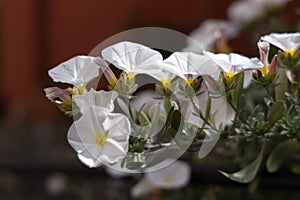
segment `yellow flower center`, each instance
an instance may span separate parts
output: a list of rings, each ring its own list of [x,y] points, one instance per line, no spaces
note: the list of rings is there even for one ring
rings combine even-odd
[[[268,74],[269,70],[269,66],[266,64],[265,63],[264,67],[259,69],[263,75],[264,75]]]
[[[293,57],[293,55],[294,57],[297,52],[297,50],[293,49],[289,49],[284,51],[286,52],[284,53],[288,54]]]
[[[135,75],[136,74],[130,73],[127,74],[127,75],[129,79],[130,80],[134,79]]]
[[[168,79],[161,80],[161,82],[163,86],[168,87],[170,83],[172,80],[171,78],[166,78]]]
[[[185,82],[190,85],[193,83],[194,79],[186,79]]]
[[[232,80],[235,75],[235,73],[233,72],[225,72],[225,76],[227,80]]]
[[[173,178],[171,177],[167,177],[163,179],[163,182],[168,184],[169,183],[173,182]]]
[[[86,93],[87,92],[86,87],[85,85],[77,85],[79,86],[75,86],[75,88],[73,90],[73,94],[78,95],[82,95]]]
[[[72,107],[72,102],[73,104],[72,99],[73,98],[66,98],[68,99],[64,99],[63,103],[68,106]]]
[[[95,143],[100,147],[101,147],[105,146],[108,142],[108,134],[106,133],[102,134],[104,133],[98,133],[97,135],[96,133],[95,139]]]

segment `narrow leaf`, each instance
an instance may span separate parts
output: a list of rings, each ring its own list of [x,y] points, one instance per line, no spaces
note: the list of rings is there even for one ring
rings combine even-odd
[[[226,177],[234,181],[241,183],[248,183],[252,181],[256,175],[258,171],[263,157],[264,147],[263,147],[260,153],[256,159],[251,163],[250,164],[239,171],[231,174],[229,174],[225,172],[219,170],[220,173]]]
[[[234,76],[233,83],[235,86],[233,96],[233,100],[236,108],[240,108],[239,101],[240,96],[243,94],[243,89],[244,73],[242,72]]]
[[[298,149],[298,145],[297,141],[290,139],[280,143],[279,145],[275,147],[269,156],[267,160],[266,166],[268,171],[269,172],[271,173],[276,171],[281,167],[283,163],[289,159]]]
[[[128,116],[126,117],[130,117],[131,116],[130,113],[128,106],[121,98],[117,98],[117,102],[120,107],[125,114],[126,115]]]
[[[275,102],[270,108],[268,112],[267,118],[269,123],[269,128],[272,128],[275,123],[280,119],[283,117],[284,113],[284,103],[281,101],[277,101],[279,102]]]

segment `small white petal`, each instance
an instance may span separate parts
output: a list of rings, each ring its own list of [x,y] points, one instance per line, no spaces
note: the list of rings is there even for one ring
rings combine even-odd
[[[187,47],[182,51],[189,51],[197,53],[202,53],[203,50],[211,50],[213,49],[213,45],[218,38],[220,38],[221,32],[222,31],[224,31],[225,37],[229,39],[234,38],[237,34],[238,30],[237,26],[232,23],[228,21],[215,19],[208,19],[201,23],[201,25],[197,28],[191,32],[190,37],[187,41]]]
[[[261,40],[266,41],[270,43],[275,46],[284,51],[287,50],[298,50],[296,49],[300,48],[300,34],[299,32],[297,33],[272,33],[268,35],[261,37]]]
[[[227,11],[229,19],[236,24],[242,26],[254,20],[258,17],[260,16],[260,15],[263,11],[263,7],[259,4],[257,4],[250,0],[245,0],[243,1],[234,1],[234,2],[230,4]]]
[[[147,70],[153,71],[157,71],[161,69],[158,63],[163,60],[162,56],[159,52],[140,44],[124,41],[126,42],[121,42],[110,46],[102,50],[102,55],[104,59],[111,63],[118,68],[126,72],[135,74],[142,73],[147,73]]]
[[[166,65],[165,70],[167,70],[171,72],[184,79],[186,79],[186,75],[201,76],[207,75],[213,77],[214,79],[218,79],[220,74],[218,69],[214,63],[208,58],[205,56],[197,54],[190,52],[175,52],[165,60]]]
[[[115,178],[117,179],[122,178],[128,177],[133,175],[134,174],[118,170],[108,166],[105,166],[104,168],[106,172],[110,177]]]
[[[78,154],[77,156],[80,161],[87,166],[91,168],[94,168],[102,166],[102,164],[100,160],[97,160],[97,156],[96,155],[92,155],[90,152],[90,151],[85,150],[84,152]]]
[[[49,76],[53,79],[54,82],[58,82],[67,83],[74,85],[85,85],[93,79],[97,77],[99,74],[99,67],[97,63],[94,61],[98,58],[87,56],[77,56],[75,57],[70,59],[60,64],[48,72]]]
[[[215,54],[207,51],[203,51],[204,55],[208,56],[211,60],[217,64],[224,72],[238,73],[245,70],[250,69],[254,69],[261,68],[264,66],[262,62],[258,59],[256,58],[252,58],[250,59],[244,56],[237,54],[233,53],[227,54]]]
[[[145,177],[143,177],[137,184],[132,187],[131,192],[131,197],[135,199],[136,198],[138,198],[146,195],[150,193],[151,193],[154,188],[154,187],[150,181]]]
[[[98,106],[108,110],[110,112],[112,112],[114,108],[114,102],[118,95],[118,93],[114,91],[109,91],[109,92],[101,90],[102,91],[97,91],[92,88],[90,91],[83,95],[79,95],[73,96],[73,99],[77,105],[80,109],[80,110],[84,110],[90,107],[91,106]]]
[[[125,138],[126,142],[126,143],[124,142],[123,144],[118,142],[115,140],[108,138],[108,142],[103,148],[101,152],[101,155],[99,155],[98,159],[102,161],[103,163],[112,164],[113,164],[119,161],[125,157],[128,149],[128,138]]]
[[[190,178],[191,170],[190,166],[186,163],[182,161],[177,161],[166,167],[157,171],[150,172],[145,174],[145,177],[155,186],[164,189],[178,189],[186,186],[189,182]]]

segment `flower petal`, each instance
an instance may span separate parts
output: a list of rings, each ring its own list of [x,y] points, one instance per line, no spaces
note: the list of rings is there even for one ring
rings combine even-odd
[[[83,95],[79,95],[73,96],[73,99],[77,105],[80,109],[80,110],[84,110],[90,107],[91,106],[98,106],[108,110],[108,112],[112,112],[114,108],[114,100],[117,98],[118,94],[118,93],[114,91],[110,91],[108,92],[103,90],[99,91],[97,91],[92,88],[90,91]]]
[[[266,41],[270,43],[275,46],[284,51],[289,50],[297,50],[300,46],[300,33],[271,33],[271,34],[261,37],[261,40]]]
[[[165,70],[167,70],[175,74],[184,79],[186,79],[185,75],[201,76],[206,75],[210,76],[216,79],[218,79],[220,74],[218,69],[214,63],[208,58],[205,56],[197,54],[190,52],[175,52],[169,57],[165,60],[166,65]]]
[[[191,168],[188,164],[182,161],[177,161],[166,167],[157,171],[150,172],[145,175],[146,178],[155,186],[164,189],[176,189],[181,188],[187,185],[190,179]]]
[[[162,61],[162,56],[159,52],[140,44],[124,41],[126,42],[121,42],[108,47],[102,50],[102,55],[104,59],[111,63],[118,68],[127,72],[133,73],[135,74],[139,72],[145,72],[145,71],[148,66],[153,64],[159,61]]]
[[[53,79],[54,82],[58,82],[67,83],[74,85],[79,85],[86,84],[99,75],[99,67],[97,63],[94,61],[98,58],[87,56],[77,56],[75,57],[70,59],[60,64],[48,72],[49,76]]]

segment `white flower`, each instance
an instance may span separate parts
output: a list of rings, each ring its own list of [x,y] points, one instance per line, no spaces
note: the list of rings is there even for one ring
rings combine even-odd
[[[300,33],[298,32],[296,33],[272,33],[268,35],[261,37],[261,40],[268,42],[282,50],[286,52],[287,53],[291,53],[289,54],[294,55],[300,48]]]
[[[262,16],[264,12],[268,11],[271,8],[277,6],[282,6],[287,2],[291,0],[242,0],[240,1],[235,1],[229,5],[227,12],[229,19],[233,22],[238,25],[243,25],[251,22]]]
[[[126,172],[119,170],[113,168],[108,166],[105,166],[104,168],[106,172],[109,176],[109,177],[113,178],[118,179],[129,177],[135,175],[132,173]]]
[[[49,76],[53,79],[54,82],[59,82],[71,84],[75,86],[80,86],[85,85],[93,79],[97,77],[99,74],[99,66],[95,61],[100,58],[85,56],[77,56],[75,57],[70,59],[60,64],[48,72]]]
[[[198,76],[204,76],[206,75],[211,77],[215,79],[219,78],[220,73],[217,67],[210,59],[205,56],[197,54],[190,52],[174,52],[172,55],[167,58],[164,62],[166,64],[164,69],[169,71],[174,74],[175,74],[185,80],[188,81],[197,77]]]
[[[263,11],[263,7],[261,5],[248,0],[244,0],[240,1],[235,1],[229,5],[228,10],[227,8],[227,13],[230,20],[231,21],[238,25],[243,26],[243,25],[253,21],[254,20],[260,16]]]
[[[250,59],[244,56],[237,54],[233,53],[227,54],[215,54],[207,51],[203,51],[204,55],[208,56],[215,63],[221,68],[224,73],[227,79],[232,79],[234,76],[236,74],[246,70],[258,69],[263,67],[264,66],[262,62],[257,58],[252,58]],[[249,78],[245,81],[244,82],[244,86],[246,86],[246,83],[249,83]],[[246,76],[248,77],[248,73],[245,73],[245,78]]]
[[[156,73],[161,70],[160,63],[162,63],[163,57],[159,52],[140,44],[124,41],[126,42],[121,42],[108,47],[102,50],[102,55],[104,59],[111,63],[116,67],[124,71],[129,75],[133,77],[137,74],[141,74]]]
[[[100,107],[92,106],[90,108],[82,111],[82,117],[73,123],[68,132],[68,142],[74,149],[78,154],[78,158],[86,165],[90,167],[97,167],[103,164],[113,164],[119,161],[125,157],[128,149],[128,141],[131,130],[130,123],[127,117],[121,114],[111,113],[107,112],[107,110]]]
[[[71,116],[73,114],[77,113],[77,109],[73,108],[73,102],[71,97],[68,91],[70,89],[63,89],[56,87],[49,87],[44,89],[47,98],[54,104],[63,112],[67,115]]]
[[[172,81],[176,76],[176,74],[170,72],[166,70],[165,70],[164,66],[167,66],[164,63],[159,66],[163,67],[160,69],[162,70],[158,72],[154,72],[147,75],[149,75],[162,83],[163,86],[168,87],[169,87],[169,86]]]
[[[190,178],[191,170],[190,166],[186,163],[182,161],[175,161],[175,162],[171,164],[171,165],[157,171],[150,172],[145,174],[145,175],[140,182],[133,187],[131,191],[131,195],[133,198],[137,198],[148,194],[152,192],[155,188],[166,189],[177,189],[185,187],[189,182]]]
[[[191,32],[190,37],[187,42],[187,47],[182,50],[185,51],[190,51],[196,53],[202,53],[203,50],[212,50],[213,46],[217,39],[221,37],[223,33],[225,37],[229,39],[235,37],[238,31],[238,28],[232,23],[228,21],[222,20],[212,19],[208,19],[201,23],[201,25],[197,28]]]
[[[259,41],[257,44],[259,49],[260,55],[260,60],[263,62],[264,66],[263,68],[259,69],[261,72],[263,76],[275,77],[277,69],[278,65],[278,60],[277,55],[274,56],[272,60],[271,65],[268,60],[269,55],[270,45],[268,42],[263,41]]]
[[[109,91],[109,92],[101,90],[102,91],[97,91],[92,88],[90,88],[92,89],[85,94],[83,95],[74,95],[73,98],[76,104],[80,109],[82,111],[90,107],[91,106],[98,106],[104,108],[102,109],[107,109],[108,112],[112,112],[114,109],[114,100],[117,98],[118,94],[117,92],[113,91]]]

